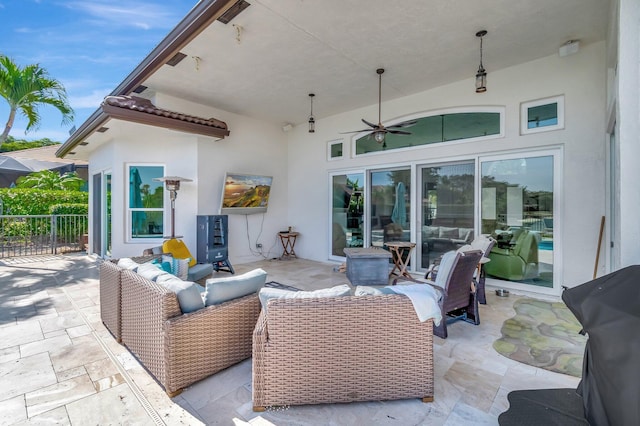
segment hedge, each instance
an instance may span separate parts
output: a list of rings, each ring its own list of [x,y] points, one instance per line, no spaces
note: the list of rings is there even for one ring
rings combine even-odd
[[[58,204],[50,206],[49,211],[50,214],[54,215],[71,214],[75,214],[84,215],[88,214],[88,204],[70,203],[67,204]]]
[[[75,205],[80,204],[88,206],[88,193],[77,191],[46,190],[27,188],[0,188],[0,198],[3,204],[3,215],[49,215],[52,207],[63,204],[70,204]],[[77,209],[76,206],[71,209]],[[86,213],[85,210],[82,214]]]

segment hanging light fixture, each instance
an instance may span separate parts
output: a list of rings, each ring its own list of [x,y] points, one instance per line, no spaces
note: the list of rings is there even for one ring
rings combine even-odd
[[[310,133],[314,133],[315,131],[315,119],[313,115],[313,97],[316,95],[312,93],[311,92],[308,96],[310,97],[310,102],[311,108],[309,117],[308,122],[309,127],[308,132]]]
[[[476,33],[476,37],[480,37],[480,64],[478,70],[476,74],[476,93],[482,93],[486,92],[486,72],[483,66],[482,60],[483,48],[483,37],[487,34],[487,30],[481,30]]]

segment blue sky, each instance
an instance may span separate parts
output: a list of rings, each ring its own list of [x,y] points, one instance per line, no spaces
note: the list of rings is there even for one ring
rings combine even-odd
[[[20,66],[37,63],[48,71],[50,76],[60,81],[66,88],[70,103],[75,112],[75,124],[78,128],[98,107],[103,98],[110,93],[185,16],[199,0],[0,0],[0,53],[11,58]],[[14,137],[32,140],[46,137],[63,143],[69,135],[70,126],[61,126],[62,115],[54,107],[43,107],[39,109],[43,119],[40,128],[25,134],[26,120],[18,116],[10,135]],[[0,131],[4,129],[9,110],[5,100],[0,97]]]

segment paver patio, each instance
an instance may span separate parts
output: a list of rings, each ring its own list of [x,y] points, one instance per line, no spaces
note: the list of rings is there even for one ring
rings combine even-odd
[[[491,292],[487,293],[488,305],[481,305],[481,326],[459,322],[450,325],[448,339],[434,338],[435,372],[435,401],[426,404],[416,400],[339,404],[280,408],[262,413],[253,413],[251,399],[251,361],[247,360],[191,386],[172,400],[126,349],[115,341],[100,321],[97,260],[86,255],[63,255],[0,261],[0,414],[0,425],[29,424],[167,424],[340,425],[366,424],[441,425],[497,424],[497,416],[508,408],[506,396],[510,390],[577,386],[579,379],[525,365],[503,357],[492,348],[492,344],[499,336],[503,321],[513,315],[512,305],[518,296],[498,298]],[[314,289],[348,283],[345,274],[333,271],[333,264],[296,259],[285,261],[267,260],[236,266],[236,274],[260,267],[268,271],[268,279],[305,289]]]

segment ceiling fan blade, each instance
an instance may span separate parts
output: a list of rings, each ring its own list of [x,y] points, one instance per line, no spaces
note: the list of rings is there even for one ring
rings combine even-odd
[[[352,131],[344,132],[340,132],[340,134],[357,133],[366,132],[370,132],[373,130],[371,129],[361,129],[363,130]]]
[[[409,120],[411,121],[407,121],[396,124],[387,127],[390,128],[403,128],[410,127],[416,124],[417,124],[417,120]]]
[[[392,134],[405,135],[411,135],[412,133],[405,131],[399,130],[387,129],[387,132]]]
[[[361,119],[363,123],[364,123],[372,127],[373,128],[379,127],[378,126],[364,119]]]

